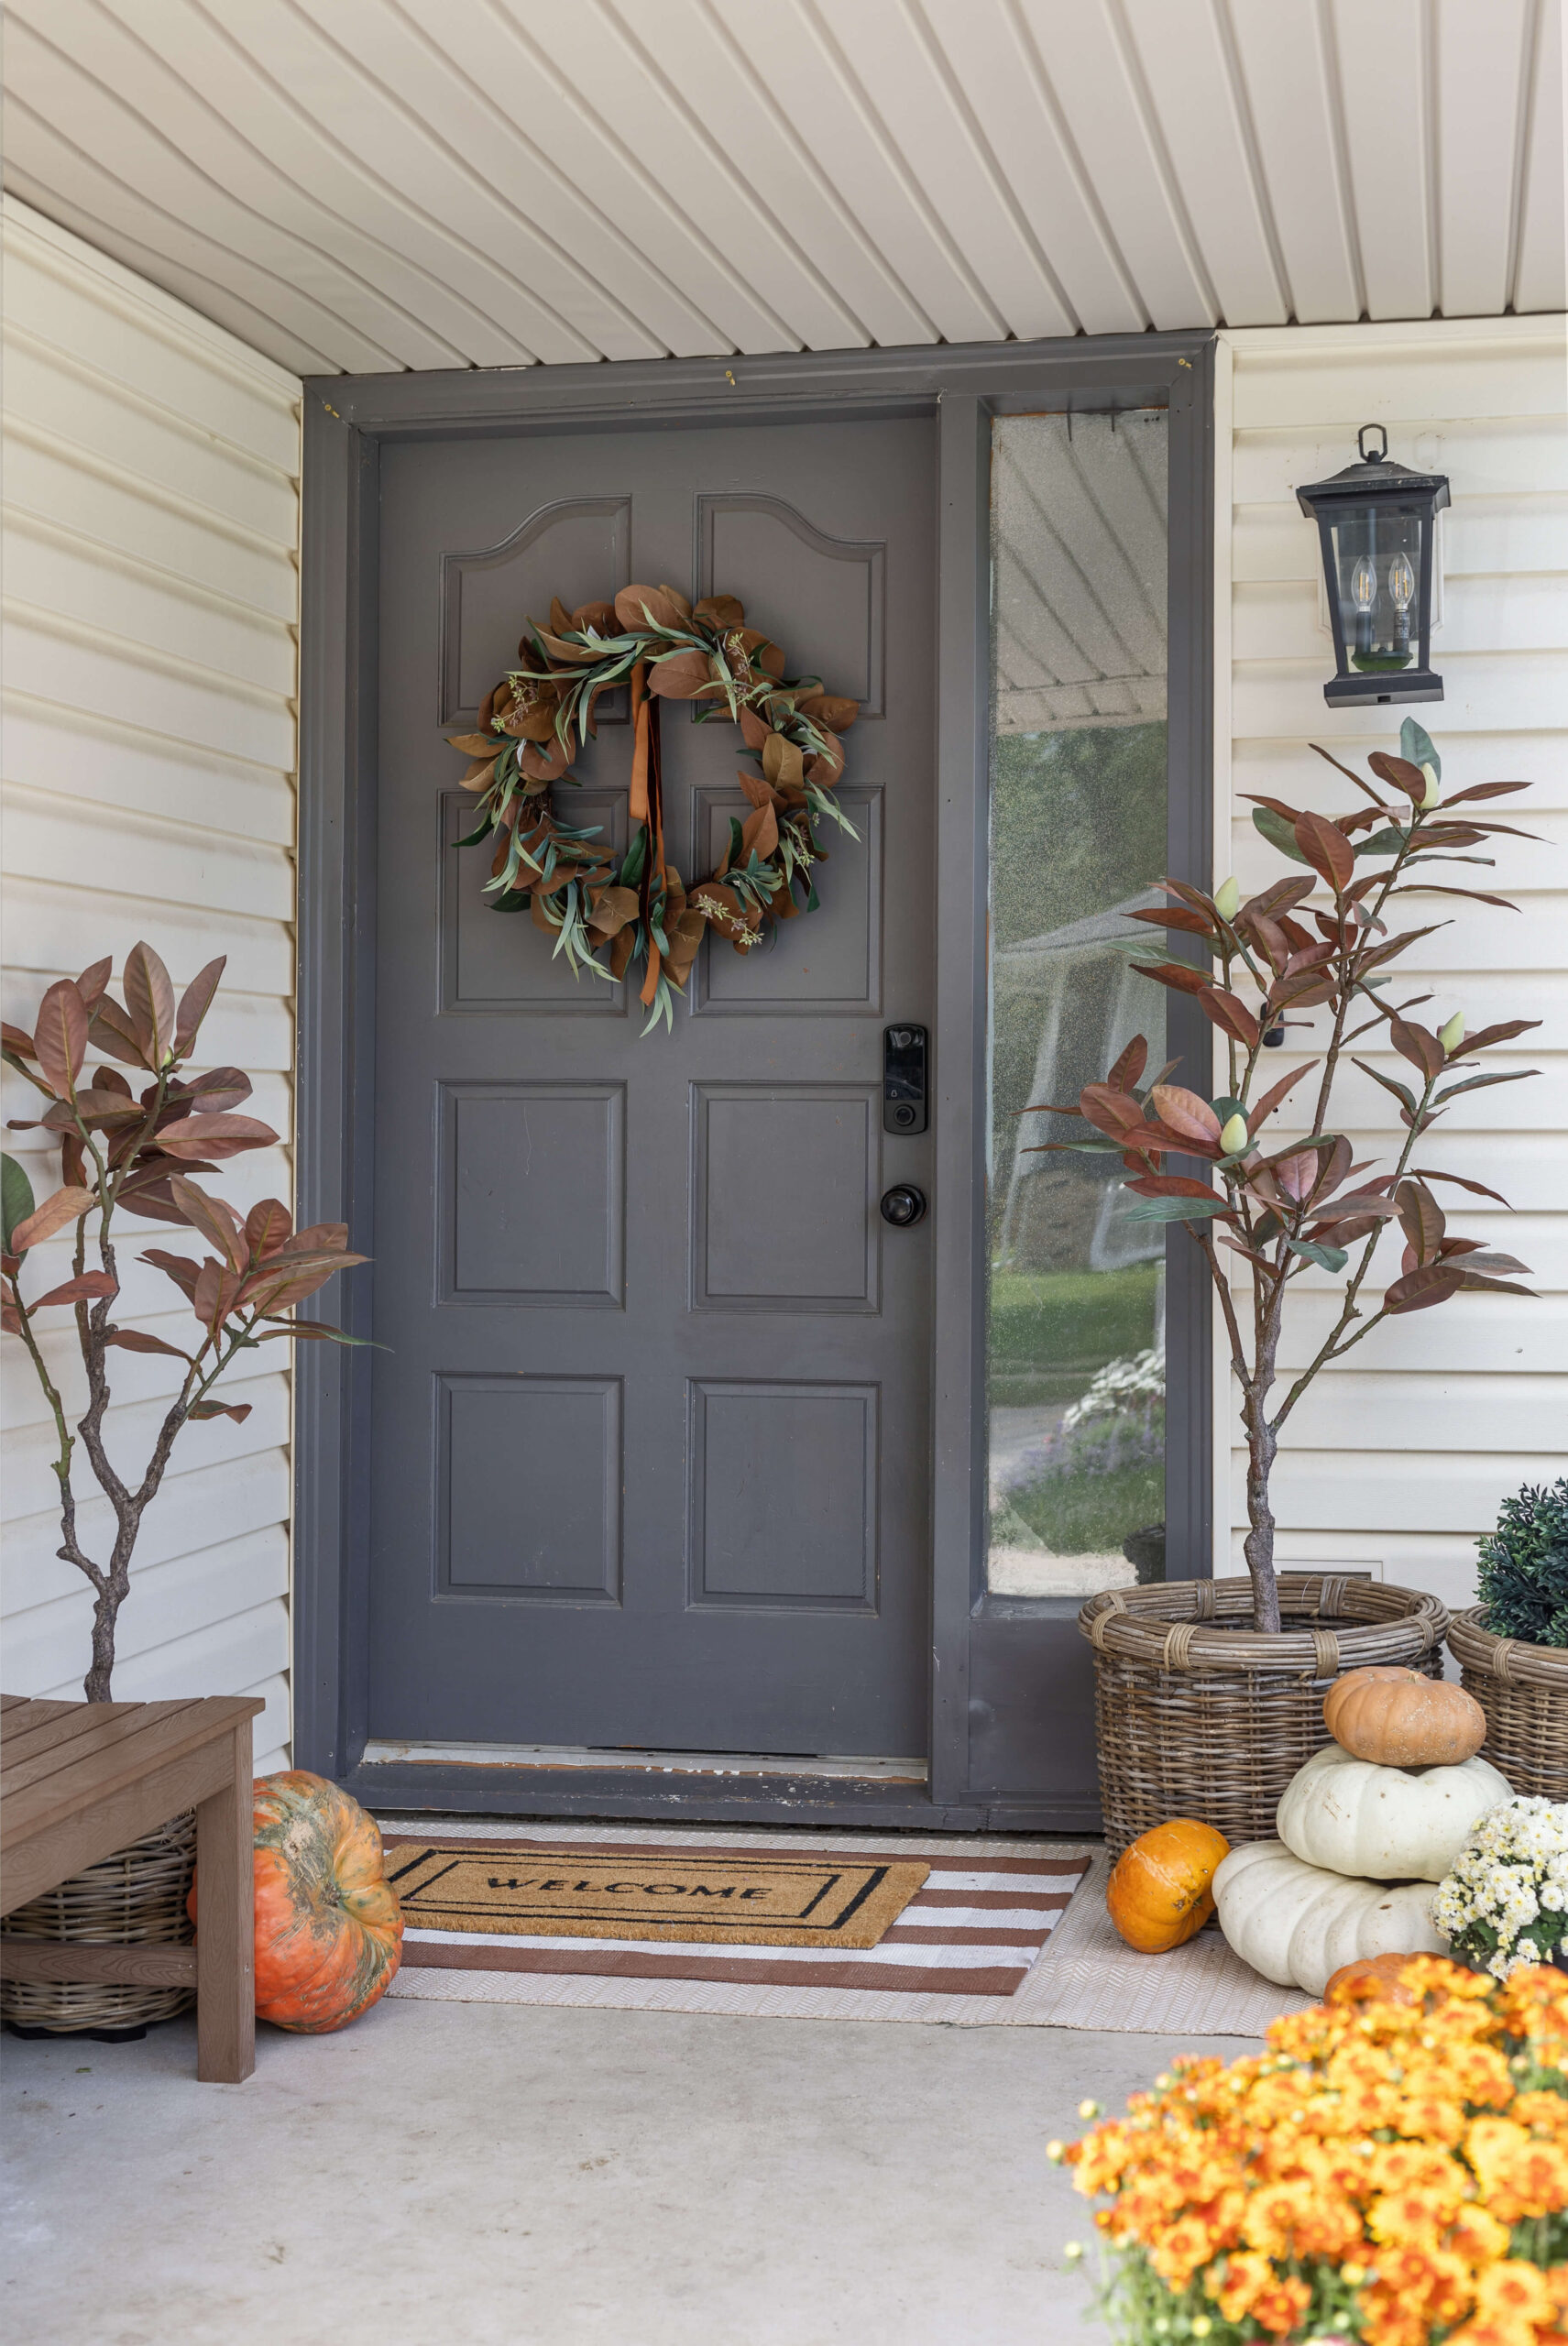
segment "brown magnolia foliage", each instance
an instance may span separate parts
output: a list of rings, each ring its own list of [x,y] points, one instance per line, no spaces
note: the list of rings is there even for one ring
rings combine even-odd
[[[496,910],[527,909],[573,967],[619,981],[632,964],[643,968],[641,998],[651,1013],[645,1033],[663,1016],[668,1024],[707,926],[743,954],[759,943],[765,925],[817,907],[811,868],[827,858],[814,826],[825,815],[855,836],[831,795],[845,770],[840,736],[859,714],[856,701],[827,693],[817,677],[785,681],[784,652],[761,630],[748,627],[738,599],[719,595],[692,604],[674,587],[631,585],[609,602],[589,602],[568,613],[556,598],[548,629],[530,619],[519,660],[480,707],[481,732],[452,739],[472,761],[463,784],[480,794],[480,824],[460,845],[496,839],[488,889]],[[738,774],[751,814],[731,820],[729,844],[714,876],[688,886],[665,857],[658,711],[664,698],[697,704],[698,721],[719,718],[737,724],[759,770]],[[630,686],[633,730],[629,849],[619,857],[595,830],[560,821],[553,795],[582,742],[595,735],[598,700],[622,683]]]
[[[1229,1092],[1213,1100],[1168,1080],[1174,1061],[1144,1088],[1147,1041],[1136,1037],[1102,1081],[1085,1086],[1075,1108],[1095,1138],[1043,1145],[1120,1155],[1136,1220],[1183,1222],[1205,1255],[1226,1328],[1248,1447],[1246,1556],[1259,1629],[1279,1628],[1269,1485],[1281,1429],[1310,1383],[1387,1319],[1438,1306],[1468,1290],[1530,1295],[1510,1277],[1527,1266],[1450,1231],[1433,1183],[1508,1202],[1481,1182],[1412,1161],[1425,1138],[1461,1093],[1524,1078],[1537,1070],[1471,1071],[1471,1062],[1541,1022],[1510,1018],[1466,1037],[1460,1015],[1436,1032],[1409,1014],[1431,996],[1387,1001],[1392,964],[1442,923],[1396,930],[1398,900],[1416,894],[1454,896],[1513,910],[1505,899],[1427,876],[1436,861],[1488,861],[1469,852],[1497,833],[1531,837],[1468,809],[1530,786],[1519,781],[1475,784],[1442,803],[1439,755],[1423,730],[1407,719],[1399,757],[1377,751],[1366,762],[1377,788],[1319,749],[1370,804],[1337,817],[1256,795],[1253,820],[1264,837],[1299,868],[1243,903],[1233,881],[1212,895],[1169,878],[1161,882],[1171,904],[1131,917],[1197,938],[1210,966],[1172,959],[1135,965],[1150,980],[1190,994],[1228,1041]],[[1406,1137],[1392,1168],[1377,1171],[1332,1124],[1334,1084],[1346,1058],[1396,1100]],[[1287,1293],[1312,1269],[1345,1280],[1328,1334],[1277,1405],[1273,1402]],[[1309,1007],[1327,1014],[1327,1047],[1265,1088],[1265,1041]],[[1271,1149],[1264,1130],[1297,1084],[1311,1074],[1317,1086],[1308,1130]],[[1383,1224],[1397,1221],[1406,1242],[1399,1269],[1376,1303],[1361,1301]],[[1365,1039],[1407,1062],[1411,1077],[1402,1080],[1349,1050]],[[1167,1169],[1167,1157],[1206,1161],[1217,1180]]]
[[[242,1421],[250,1408],[212,1398],[213,1388],[241,1353],[273,1338],[305,1337],[348,1343],[340,1332],[293,1319],[291,1310],[340,1270],[366,1258],[348,1253],[346,1226],[326,1223],[295,1233],[287,1206],[269,1199],[245,1215],[192,1178],[245,1151],[277,1142],[272,1127],[236,1111],[252,1091],[248,1077],[232,1066],[189,1075],[188,1065],[226,962],[215,959],[177,999],[166,967],[150,947],[138,943],[126,959],[122,1003],[109,992],[110,958],[47,990],[32,1034],[5,1025],[3,1058],[49,1102],[40,1118],[11,1120],[11,1129],[45,1131],[59,1139],[61,1186],[38,1205],[22,1165],[4,1158],[4,1254],[0,1263],[0,1321],[27,1348],[55,1420],[63,1540],[58,1554],[82,1570],[95,1593],[92,1661],[83,1686],[89,1700],[109,1700],[116,1626],[142,1518],[161,1483],[177,1434],[186,1422],[223,1415]],[[116,1322],[112,1312],[120,1289],[115,1218],[121,1213],[186,1227],[211,1250],[198,1258],[149,1247],[141,1255],[181,1289],[197,1323],[188,1347]],[[140,1480],[127,1481],[109,1459],[103,1437],[114,1348],[172,1356],[183,1368]],[[40,1343],[39,1312],[71,1309],[90,1398],[74,1434]],[[79,1539],[72,1464],[78,1440],[115,1517],[115,1535],[106,1562],[93,1561]],[[75,1230],[71,1276],[29,1299],[22,1286],[27,1255],[34,1247],[68,1228]],[[137,1091],[119,1069],[125,1065],[148,1079]],[[93,1051],[119,1065],[86,1066]],[[96,1216],[91,1267],[88,1228]]]

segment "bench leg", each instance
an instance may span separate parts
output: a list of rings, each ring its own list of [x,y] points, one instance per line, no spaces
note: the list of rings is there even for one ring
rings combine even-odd
[[[196,1807],[199,1907],[197,1946],[197,2077],[203,2082],[241,2082],[252,2074],[255,2064],[252,1726],[247,1718],[231,1735],[232,1770],[227,1784]]]

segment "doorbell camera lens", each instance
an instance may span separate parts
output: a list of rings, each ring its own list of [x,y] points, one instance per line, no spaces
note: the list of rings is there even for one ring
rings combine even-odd
[[[902,1103],[894,1111],[894,1121],[900,1127],[906,1127],[915,1124],[916,1113],[914,1107],[907,1103]]]

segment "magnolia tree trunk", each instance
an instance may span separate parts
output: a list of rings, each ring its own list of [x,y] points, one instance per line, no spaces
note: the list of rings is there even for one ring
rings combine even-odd
[[[1254,1628],[1260,1632],[1277,1633],[1281,1627],[1274,1559],[1275,1518],[1270,1503],[1270,1478],[1278,1446],[1277,1435],[1268,1418],[1268,1399],[1275,1381],[1281,1318],[1282,1285],[1259,1328],[1254,1376],[1245,1387],[1242,1416],[1248,1451],[1246,1494],[1249,1529],[1243,1547],[1254,1593]]]

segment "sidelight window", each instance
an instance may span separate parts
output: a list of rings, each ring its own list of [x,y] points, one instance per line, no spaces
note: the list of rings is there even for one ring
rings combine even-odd
[[[1148,1037],[1151,1075],[1165,1058],[1167,994],[1134,967],[1159,934],[1130,915],[1164,902],[1154,884],[1168,868],[1168,417],[1163,408],[1114,413],[1000,415],[992,422],[992,671],[987,1181],[989,1590],[997,1597],[1073,1596],[1163,1575],[1166,1454],[1164,1230],[1128,1217],[1120,1158],[1052,1147],[1088,1130],[1058,1109],[1105,1073],[1135,1034]]]

